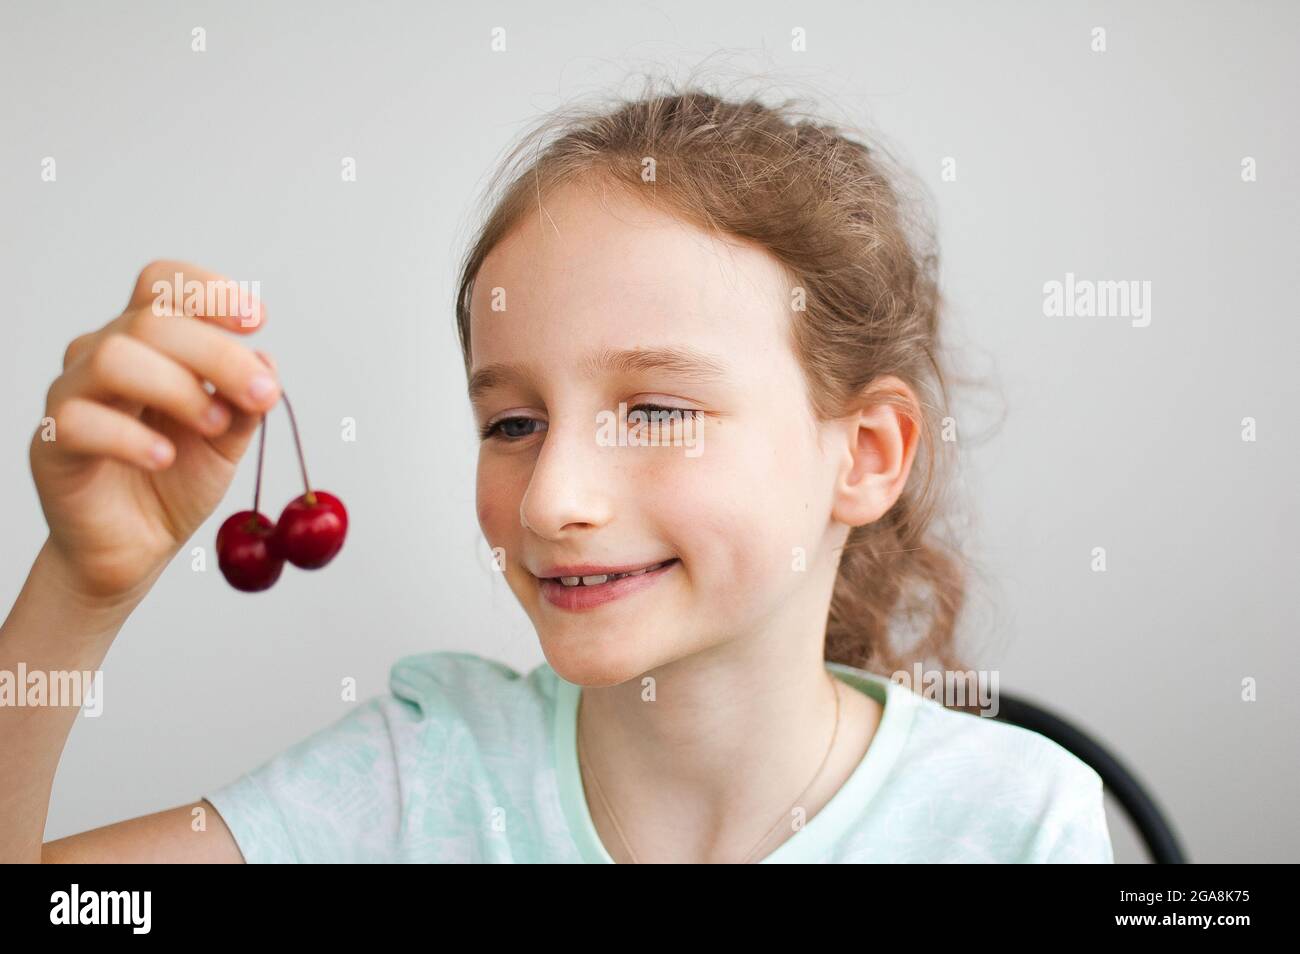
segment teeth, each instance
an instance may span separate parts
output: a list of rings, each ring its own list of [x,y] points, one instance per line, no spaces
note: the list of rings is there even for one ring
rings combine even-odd
[[[635,577],[662,568],[668,561],[660,563],[631,572],[618,574],[608,574],[585,576],[567,576],[558,578],[562,585],[568,587],[601,585],[607,582],[628,577]]]

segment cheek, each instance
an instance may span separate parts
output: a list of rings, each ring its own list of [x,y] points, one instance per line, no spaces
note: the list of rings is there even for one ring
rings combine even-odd
[[[495,511],[495,507],[490,502],[486,501],[480,491],[477,507],[477,516],[479,525],[485,536],[491,536],[489,529],[492,525]]]
[[[771,448],[748,441],[745,446],[715,447],[715,454],[681,462],[670,475],[663,474],[654,498],[663,502],[664,535],[682,556],[697,587],[721,603],[736,607],[766,603],[789,587],[797,546],[810,556],[817,544],[810,529],[812,513],[799,486],[804,477]]]
[[[514,482],[502,469],[480,461],[476,477],[476,508],[479,525],[485,537],[490,541],[496,542],[509,532],[511,518],[517,526],[519,501],[512,496]]]

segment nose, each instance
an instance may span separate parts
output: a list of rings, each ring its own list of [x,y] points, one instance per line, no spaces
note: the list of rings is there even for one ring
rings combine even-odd
[[[527,487],[520,504],[521,525],[548,539],[561,539],[575,531],[595,529],[606,525],[613,517],[614,497],[620,484],[616,470],[617,455],[611,454],[597,442],[597,427],[593,420],[588,427],[576,420],[562,425],[553,419],[548,426]]]

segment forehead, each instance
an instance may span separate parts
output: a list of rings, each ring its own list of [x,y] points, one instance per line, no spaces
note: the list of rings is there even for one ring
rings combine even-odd
[[[616,186],[575,183],[553,192],[487,256],[476,279],[471,302],[472,368],[494,363],[520,363],[576,369],[589,363],[591,354],[634,348],[682,348],[726,357],[729,365],[746,353],[757,354],[784,345],[789,318],[788,280],[778,262],[755,244],[710,234],[662,209],[653,208]]]

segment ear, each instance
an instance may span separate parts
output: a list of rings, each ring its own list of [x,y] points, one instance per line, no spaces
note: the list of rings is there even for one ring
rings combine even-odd
[[[920,421],[921,409],[913,391],[900,379],[891,375],[876,380],[864,393],[855,410],[839,421],[843,441],[842,460],[834,490],[832,518],[852,527],[868,524],[880,519],[894,504],[902,493],[919,445],[920,429],[903,409],[890,401],[902,400]]]

